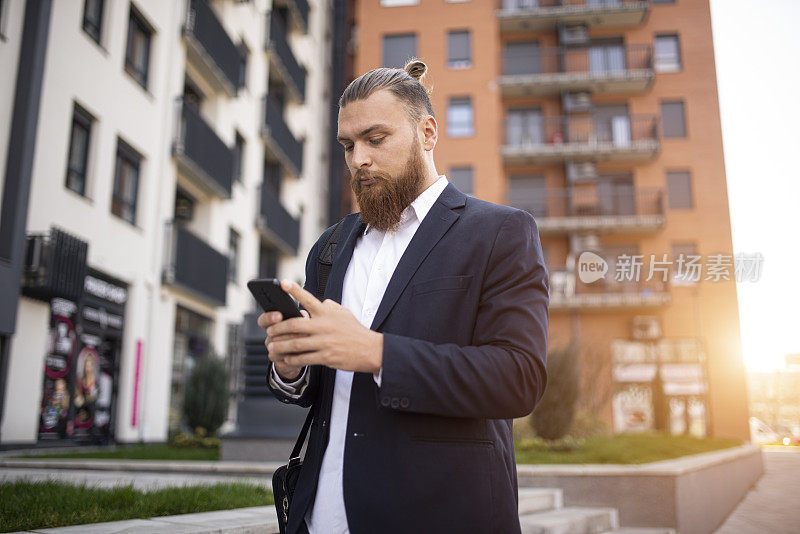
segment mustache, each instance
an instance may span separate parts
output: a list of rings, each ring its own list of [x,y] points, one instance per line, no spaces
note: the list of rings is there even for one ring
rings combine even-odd
[[[358,170],[353,178],[354,181],[359,181],[362,179],[372,179],[376,180],[384,179],[383,175],[379,173],[372,173],[368,171]]]

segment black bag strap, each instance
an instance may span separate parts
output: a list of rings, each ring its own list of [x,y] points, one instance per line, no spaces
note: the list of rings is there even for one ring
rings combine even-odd
[[[324,300],[324,293],[328,278],[331,270],[340,232],[344,218],[337,223],[333,231],[328,237],[325,243],[318,254],[318,271],[316,295],[319,301]],[[289,466],[300,462],[300,452],[305,441],[313,416],[313,408],[310,408],[305,421],[290,456]]]

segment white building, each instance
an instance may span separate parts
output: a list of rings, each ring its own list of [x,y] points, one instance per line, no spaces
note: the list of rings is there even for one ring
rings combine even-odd
[[[176,429],[183,386],[194,359],[209,348],[228,361],[230,370],[238,370],[243,317],[255,304],[246,287],[247,279],[271,276],[303,281],[306,255],[327,223],[330,120],[329,58],[332,18],[328,0],[175,0],[66,0],[50,1],[1,0],[0,5],[0,166],[4,201],[0,259],[15,258],[0,279],[3,306],[17,309],[0,317],[3,362],[0,447],[99,440],[160,442],[167,440],[170,423]],[[233,408],[223,430],[232,428]],[[27,210],[23,202],[25,186],[29,188]],[[38,109],[38,126],[28,120]]]

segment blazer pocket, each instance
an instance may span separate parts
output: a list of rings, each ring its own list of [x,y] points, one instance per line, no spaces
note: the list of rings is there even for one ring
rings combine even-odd
[[[457,275],[455,276],[448,276],[440,277],[415,283],[412,287],[412,295],[416,295],[447,290],[466,290],[471,282],[473,275]]]

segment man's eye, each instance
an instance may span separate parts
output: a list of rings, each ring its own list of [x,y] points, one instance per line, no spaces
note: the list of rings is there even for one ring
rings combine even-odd
[[[371,139],[371,142],[376,145],[381,143],[384,138],[384,137],[381,138],[379,138]]]
[[[352,145],[350,146],[344,146],[344,151],[348,151],[352,150]]]

